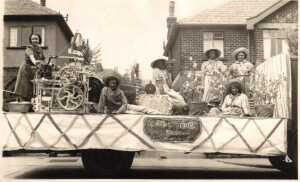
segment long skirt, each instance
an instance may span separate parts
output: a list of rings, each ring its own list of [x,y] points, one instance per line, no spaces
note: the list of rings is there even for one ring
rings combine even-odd
[[[20,66],[17,77],[15,88],[15,92],[18,97],[20,97],[21,100],[26,101],[31,101],[31,99],[33,96],[33,85],[32,80],[34,79],[35,69],[30,65],[25,63]]]

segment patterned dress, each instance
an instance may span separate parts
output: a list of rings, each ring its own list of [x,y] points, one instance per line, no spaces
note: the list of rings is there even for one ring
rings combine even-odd
[[[242,61],[237,61],[230,66],[229,71],[229,75],[231,80],[229,81],[239,81],[242,85],[246,93],[248,92],[248,90],[250,82],[250,72],[253,67],[254,67],[253,64],[246,60]]]
[[[34,63],[30,60],[30,56],[33,55],[36,60],[45,60],[45,57],[42,48],[38,46],[28,46],[25,51],[25,59],[24,63],[20,66],[17,77],[15,88],[15,92],[22,100],[26,101],[30,101],[33,96],[33,84],[32,79],[33,81],[36,71],[36,69]]]
[[[224,86],[223,84],[225,77],[225,73],[227,69],[227,66],[223,64],[224,63],[218,60],[209,60],[205,62],[204,62],[201,67],[201,71],[203,72],[204,76],[203,82],[204,90],[202,101],[207,102],[209,102],[215,99],[218,99],[223,100],[220,97],[219,91],[222,86]]]

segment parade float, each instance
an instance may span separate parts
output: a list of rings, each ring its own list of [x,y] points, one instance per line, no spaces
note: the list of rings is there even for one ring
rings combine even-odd
[[[108,176],[116,175],[130,169],[136,151],[166,151],[186,153],[219,153],[244,154],[270,157],[272,164],[282,169],[289,170],[295,167],[296,156],[295,151],[290,149],[289,145],[296,140],[295,134],[290,135],[287,128],[295,128],[297,115],[295,106],[291,107],[290,102],[292,97],[297,98],[295,91],[297,87],[296,80],[296,70],[292,69],[290,59],[287,55],[281,55],[273,60],[267,60],[256,69],[267,78],[276,77],[283,74],[287,79],[282,83],[279,89],[285,89],[280,91],[274,101],[275,109],[273,117],[261,117],[254,115],[250,117],[216,116],[161,115],[129,114],[112,115],[108,114],[97,114],[93,108],[97,101],[103,85],[103,76],[108,73],[96,66],[86,62],[84,57],[76,55],[52,57],[55,59],[69,59],[69,63],[59,69],[55,69],[55,65],[49,68],[50,72],[45,71],[33,80],[35,87],[35,96],[31,102],[34,112],[3,112],[1,116],[5,140],[4,151],[15,151],[21,149],[27,151],[78,151],[81,155],[84,167],[93,175]],[[270,66],[275,69],[265,69]]]

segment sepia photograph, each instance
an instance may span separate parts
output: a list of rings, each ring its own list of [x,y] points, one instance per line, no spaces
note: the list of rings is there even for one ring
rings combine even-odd
[[[298,0],[111,0],[2,0],[3,16],[1,60],[1,102],[0,122],[1,180],[121,180],[218,180],[298,180]]]

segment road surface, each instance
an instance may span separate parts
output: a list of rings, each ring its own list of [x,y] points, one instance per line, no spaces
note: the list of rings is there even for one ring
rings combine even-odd
[[[216,158],[210,159],[206,158],[202,155],[188,154],[151,154],[146,153],[135,157],[131,171],[127,175],[117,178],[132,179],[288,179],[289,177],[285,175],[278,170],[274,169],[266,158]],[[5,164],[5,167],[2,166],[2,173],[6,179],[81,179],[90,178],[84,170],[80,157],[49,157],[45,155],[44,156],[8,157],[2,158],[1,164]],[[160,156],[167,156],[165,158]]]

